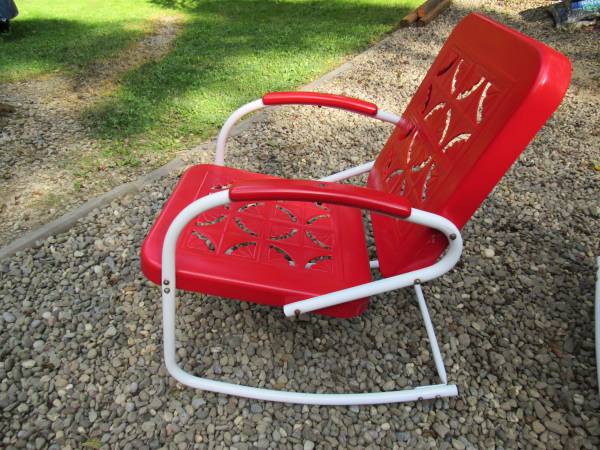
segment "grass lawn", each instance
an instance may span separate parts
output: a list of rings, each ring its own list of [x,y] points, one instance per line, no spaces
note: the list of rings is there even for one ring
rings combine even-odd
[[[131,0],[16,0],[20,15],[14,19],[11,33],[6,35],[0,34],[0,83],[20,80],[57,71],[72,73],[83,68],[91,61],[116,55],[121,49],[134,40],[142,37],[148,30],[148,26],[151,18],[165,13],[166,8],[148,1]]]
[[[117,90],[84,112],[84,117],[92,126],[94,137],[105,142],[102,165],[156,165],[168,159],[177,151],[212,135],[235,108],[269,91],[294,89],[334,67],[346,56],[363,49],[394,28],[405,13],[423,0],[113,0],[109,2],[98,0],[20,0],[18,5],[22,13],[14,22],[13,35],[1,41],[3,63],[0,67],[0,81],[19,78],[54,70],[77,70],[90,60],[109,56],[144,33],[145,25],[152,16],[177,10],[185,16],[185,28],[174,44],[172,51],[162,60],[148,63],[126,74]]]

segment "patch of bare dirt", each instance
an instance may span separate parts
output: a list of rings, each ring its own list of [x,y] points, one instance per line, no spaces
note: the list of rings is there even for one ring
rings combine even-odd
[[[154,20],[149,35],[128,47],[115,58],[97,61],[89,65],[83,73],[74,77],[60,75],[41,77],[35,79],[0,85],[0,193],[0,246],[6,244],[23,233],[59,216],[73,207],[98,194],[137,175],[130,173],[127,179],[121,174],[103,170],[94,176],[87,177],[85,182],[77,183],[80,161],[100,150],[98,142],[90,138],[90,133],[80,120],[82,110],[101,99],[115,89],[124,74],[150,61],[162,59],[169,51],[183,24],[182,16],[162,16]]]

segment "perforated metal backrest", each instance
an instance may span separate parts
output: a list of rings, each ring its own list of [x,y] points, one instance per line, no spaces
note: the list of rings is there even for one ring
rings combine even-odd
[[[395,129],[377,160],[368,181],[370,187],[408,197],[414,207],[442,215],[462,227],[558,106],[565,94],[571,77],[571,63],[564,55],[528,37],[478,14],[470,14],[454,29],[403,115],[414,125],[410,132]],[[371,214],[381,272],[387,276],[427,266],[438,258],[447,245],[446,239],[430,230],[377,214]]]

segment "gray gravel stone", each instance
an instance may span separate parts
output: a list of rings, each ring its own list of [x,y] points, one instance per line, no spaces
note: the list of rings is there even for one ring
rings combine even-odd
[[[522,12],[548,2],[458,1],[429,27],[401,29],[357,59],[352,68],[318,89],[368,99],[391,111],[401,111],[453,26],[470,10],[478,9],[563,51],[574,60],[575,78],[565,102],[464,228],[465,252],[456,269],[424,287],[450,380],[459,386],[459,397],[403,404],[350,407],[298,406],[246,400],[184,388],[168,375],[162,361],[161,309],[158,288],[147,281],[139,271],[139,251],[145,235],[177,180],[176,173],[85,217],[72,228],[0,263],[0,448],[82,448],[85,441],[100,442],[103,448],[303,448],[311,442],[314,448],[600,448],[600,405],[597,399],[593,327],[594,257],[600,247],[600,219],[591,212],[598,200],[598,174],[589,165],[598,155],[600,96],[597,91],[597,31],[556,33],[542,11]],[[284,320],[279,309],[192,293],[181,293],[178,308],[178,357],[181,364],[194,374],[257,386],[315,392],[361,392],[439,383],[413,294],[407,289],[374,297],[366,314],[353,320],[334,320],[313,314],[294,321]],[[293,107],[273,110],[232,140],[226,162],[236,167],[289,177],[315,177],[373,158],[391,130],[389,126],[334,110]],[[183,156],[191,163],[210,162],[212,149]]]
[[[544,424],[546,428],[550,431],[560,435],[567,435],[568,433],[568,429],[563,425],[557,422],[553,421],[545,421]]]
[[[315,443],[309,440],[305,440],[303,446],[303,450],[313,450],[315,446]]]
[[[443,439],[449,432],[450,431],[448,427],[444,425],[439,423],[435,423],[433,426],[434,431],[436,432],[437,436]]]

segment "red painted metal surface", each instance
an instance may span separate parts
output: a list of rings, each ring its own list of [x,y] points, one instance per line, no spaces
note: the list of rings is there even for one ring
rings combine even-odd
[[[353,98],[337,95],[314,92],[276,92],[264,95],[262,99],[264,104],[268,105],[298,104],[333,107],[348,110],[367,115],[373,116],[377,114],[378,108],[376,104]]]
[[[250,199],[215,208],[202,214],[184,229],[178,242],[176,258],[177,288],[282,307],[288,303],[371,281],[361,210],[323,203],[284,201],[255,201]],[[141,263],[144,274],[152,281],[159,284],[161,280],[161,259],[164,237],[171,222],[182,209],[196,199],[244,180],[249,183],[260,179],[287,184],[284,180],[221,166],[199,165],[191,168],[184,174],[154,225],[143,245]],[[361,314],[367,307],[368,300],[364,299],[322,310],[321,313],[336,317],[351,317]]]
[[[367,183],[371,188],[407,197],[413,207],[439,214],[453,221],[459,228],[463,226],[561,102],[570,82],[571,64],[564,55],[528,37],[478,14],[470,14],[453,31],[403,115],[415,126],[409,131],[396,128],[377,160]],[[439,257],[447,243],[444,237],[430,230],[373,213],[374,234],[382,274],[388,276],[428,266]]]
[[[234,182],[230,189],[230,199],[234,201],[256,201],[281,200],[319,202],[368,209],[384,214],[406,218],[410,216],[411,210],[410,204],[407,199],[396,195],[361,187],[345,184],[332,183],[304,180],[275,180],[266,179],[247,181],[243,180]]]
[[[149,234],[142,248],[142,269],[149,279],[159,284],[162,244],[167,228],[177,213],[197,198],[233,184],[232,194],[239,202],[203,213],[183,231],[177,250],[177,287],[185,289],[277,306],[367,282],[371,280],[360,210],[326,202],[336,202],[378,209],[386,213],[410,214],[410,206],[442,215],[462,227],[561,102],[570,81],[571,65],[565,56],[534,40],[478,14],[470,14],[454,30],[404,113],[413,127],[397,126],[377,160],[368,180],[369,187],[381,193],[346,187],[324,188],[313,182],[292,182],[224,167],[205,165],[193,167],[185,173]],[[378,213],[372,213],[373,226],[381,272],[387,277],[433,264],[445,248],[447,239],[433,231]],[[375,105],[344,97],[313,93],[266,94],[264,104],[300,103],[339,107],[371,115],[378,113]],[[351,317],[366,310],[368,300],[364,299],[320,311],[336,317]],[[322,199],[325,203],[291,201],[305,198]],[[273,201],[280,194],[289,200]]]

